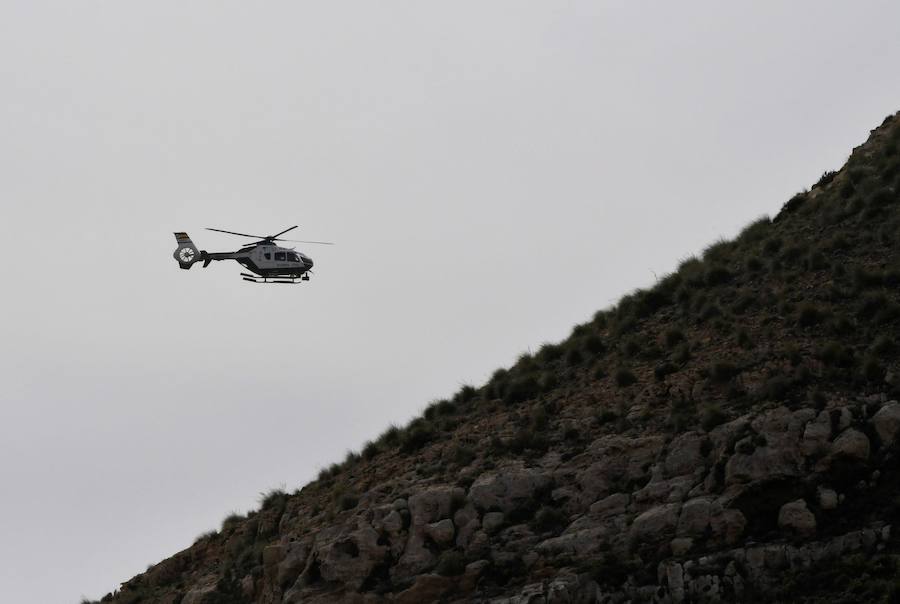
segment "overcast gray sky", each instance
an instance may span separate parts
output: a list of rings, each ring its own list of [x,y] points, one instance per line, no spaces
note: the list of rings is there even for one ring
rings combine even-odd
[[[900,108],[898,2],[875,2],[212,2],[29,2],[0,2],[0,236],[4,251],[0,342],[0,589],[3,601],[47,603],[99,597],[147,566],[182,549],[229,513],[254,507],[259,492],[281,484],[292,490],[363,442],[467,382],[478,383],[522,352],[565,337],[573,326],[635,287],[644,286],[720,236],[729,236],[841,163],[884,116]],[[231,262],[181,272],[172,257],[175,231],[187,231],[201,249],[225,251],[242,241],[202,227],[271,234],[296,223],[301,238],[335,240],[337,247],[299,246],[317,262],[313,281],[296,287],[248,285]]]

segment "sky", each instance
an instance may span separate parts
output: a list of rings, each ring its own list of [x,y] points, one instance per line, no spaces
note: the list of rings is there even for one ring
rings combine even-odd
[[[567,336],[572,327],[637,287],[645,287],[720,237],[729,237],[844,162],[852,148],[900,104],[898,2],[697,2],[219,2],[0,1],[0,235],[5,253],[0,320],[0,586],[4,601],[48,603],[100,597],[151,564],[182,550],[231,512],[256,508],[259,493],[277,486],[293,490],[393,423],[401,424],[466,382],[477,385],[522,353]],[[335,241],[335,246],[297,246],[317,263],[312,280],[295,287],[241,282],[235,263],[178,270],[173,231],[187,231],[201,250],[230,251],[245,241],[204,227],[270,235],[297,223],[296,238]]]

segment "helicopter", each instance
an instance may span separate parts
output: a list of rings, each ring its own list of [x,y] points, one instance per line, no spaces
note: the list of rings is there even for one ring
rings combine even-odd
[[[227,260],[234,260],[253,273],[240,273],[244,281],[256,283],[299,283],[310,279],[309,274],[314,263],[308,256],[293,249],[278,246],[275,241],[286,241],[311,244],[334,245],[330,242],[289,240],[280,238],[286,233],[299,227],[295,225],[274,235],[264,236],[254,235],[212,228],[206,230],[256,239],[258,240],[244,245],[239,250],[232,252],[210,252],[198,250],[186,232],[174,232],[177,247],[173,254],[181,269],[189,270],[195,263],[202,261],[205,269],[212,261]]]

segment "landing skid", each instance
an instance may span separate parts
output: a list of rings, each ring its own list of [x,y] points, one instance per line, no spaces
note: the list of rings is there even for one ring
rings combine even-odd
[[[272,278],[261,276],[244,273],[240,273],[244,281],[256,283],[268,283],[291,284],[297,284],[305,281],[309,281],[309,277],[307,274],[300,277],[276,277]]]

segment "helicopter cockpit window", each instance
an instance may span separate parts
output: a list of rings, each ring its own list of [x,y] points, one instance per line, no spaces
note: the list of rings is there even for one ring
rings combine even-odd
[[[292,252],[288,252],[290,253],[287,253],[287,258],[289,261],[296,262],[300,262],[300,260],[297,254]]]
[[[278,261],[285,261],[286,259],[285,255],[286,256],[285,252],[276,252],[275,255],[275,260]]]

